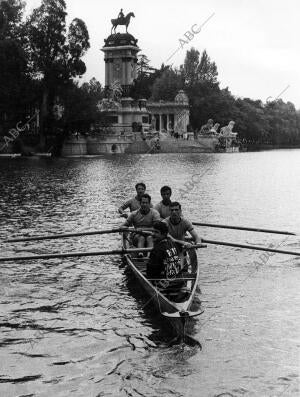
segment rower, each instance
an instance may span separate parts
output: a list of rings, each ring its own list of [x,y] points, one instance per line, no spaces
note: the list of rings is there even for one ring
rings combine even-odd
[[[170,187],[168,186],[163,186],[160,190],[161,195],[162,199],[154,208],[159,212],[162,219],[164,219],[170,216],[171,213],[170,210],[171,199],[170,198],[172,194],[172,191]]]
[[[166,223],[161,221],[153,223],[153,236],[154,244],[153,249],[150,254],[149,260],[147,264],[147,278],[175,278],[180,270],[180,261],[177,250],[175,244],[169,236],[168,238],[168,227]]]
[[[186,232],[190,234],[195,244],[201,244],[201,239],[196,232],[191,222],[187,218],[182,217],[181,204],[178,202],[172,202],[170,205],[170,209],[171,215],[163,221],[168,225],[169,234],[173,239],[174,242],[179,244],[185,248],[191,248],[193,244],[186,242],[182,245],[182,241],[184,241]]]
[[[129,226],[134,226],[134,228],[144,229],[151,229],[153,225],[156,221],[160,220],[160,216],[157,210],[151,208],[151,196],[147,194],[143,194],[141,197],[141,207],[131,213],[125,222],[122,226],[128,227]],[[151,247],[153,246],[152,234],[146,235],[148,234],[134,234],[133,238],[133,242],[138,248]],[[144,254],[140,253],[140,258]]]
[[[130,213],[139,209],[141,205],[141,198],[145,193],[146,189],[146,185],[144,183],[140,182],[135,185],[135,190],[136,188],[137,195],[131,199],[130,199],[125,202],[118,208],[118,212],[120,213],[122,217],[127,218],[128,214],[123,211],[129,207]]]

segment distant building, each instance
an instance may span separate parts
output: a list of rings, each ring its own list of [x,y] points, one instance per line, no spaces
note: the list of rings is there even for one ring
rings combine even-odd
[[[138,40],[132,35],[128,33],[115,33],[109,35],[104,41],[104,46],[100,49],[104,53],[105,71],[105,97],[98,105],[98,109],[102,113],[105,123],[95,123],[89,136],[78,139],[71,139],[64,144],[63,155],[72,155],[110,153],[122,153],[126,152],[137,153],[148,153],[156,150],[173,152],[182,151],[202,152],[207,149],[194,140],[194,133],[187,134],[187,128],[189,124],[189,99],[184,91],[180,90],[173,101],[164,101],[150,102],[143,98],[136,100],[130,97],[130,91],[137,76],[137,57],[140,50],[137,44]],[[116,26],[122,22],[119,18],[111,22]],[[176,140],[172,138],[173,134],[177,137],[185,138],[182,140]],[[135,15],[130,12],[124,19]]]
[[[183,90],[180,90],[176,96],[174,102],[161,100],[157,102],[147,102],[146,106],[149,111],[150,115],[150,122],[156,131],[173,131],[182,134],[187,131],[187,127],[189,123],[189,101],[187,96]],[[151,123],[152,119],[155,121]]]
[[[142,125],[142,130],[155,132],[170,131],[176,132],[180,135],[187,131],[187,126],[189,123],[189,101],[187,95],[181,89],[172,102],[168,101],[148,102],[144,99],[136,101],[129,97],[129,93],[137,76],[137,55],[140,50],[137,44],[138,40],[128,33],[117,33],[109,36],[105,40],[105,46],[101,49],[104,53],[105,69],[105,87],[107,91],[107,97],[114,94],[111,92],[118,84],[121,90],[120,98],[118,98],[119,106],[114,98],[110,98],[111,108],[109,108],[109,100],[102,110],[109,114],[109,119],[112,124],[113,130],[117,133],[121,131],[128,132],[132,132],[132,124]]]

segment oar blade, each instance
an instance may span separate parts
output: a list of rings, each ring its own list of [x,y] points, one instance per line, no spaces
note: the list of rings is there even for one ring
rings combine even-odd
[[[287,231],[282,231],[269,229],[259,228],[248,227],[240,226],[227,225],[217,224],[198,222],[192,222],[193,225],[198,226],[227,229],[248,231],[266,233],[274,234],[291,235],[297,235],[296,233]]]
[[[120,255],[136,253],[141,252],[150,252],[153,248],[135,248],[131,249],[119,249],[99,251],[77,252],[67,252],[47,254],[19,256],[9,257],[0,257],[0,262],[17,261],[33,260],[48,259],[66,258],[75,257],[97,256],[116,255]]]
[[[272,252],[280,254],[285,254],[289,255],[300,256],[300,252],[299,252],[277,249],[266,247],[236,243],[212,240],[202,239],[203,242],[207,244],[219,245],[233,247],[246,249],[253,250],[263,251],[268,252]]]

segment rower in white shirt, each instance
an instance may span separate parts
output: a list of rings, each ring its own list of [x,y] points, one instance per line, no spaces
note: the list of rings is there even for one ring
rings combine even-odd
[[[163,186],[160,190],[161,195],[162,199],[154,208],[158,211],[162,219],[164,219],[170,216],[171,214],[170,208],[172,191],[170,187],[168,186]]]

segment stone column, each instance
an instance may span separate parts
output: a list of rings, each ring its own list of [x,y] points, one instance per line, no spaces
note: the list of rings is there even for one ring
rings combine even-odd
[[[113,73],[111,72],[113,72],[112,68],[113,64],[112,62],[109,62],[108,69],[108,85],[109,87],[112,83]]]
[[[159,131],[163,130],[162,129],[162,114],[159,114]]]
[[[127,83],[127,62],[122,61],[122,77],[121,81],[122,79],[121,83],[122,85],[126,85]]]
[[[178,116],[177,112],[175,112],[174,117],[174,131],[177,132],[178,132],[179,128],[179,123]]]
[[[187,130],[187,126],[189,123],[189,114],[188,110],[185,110],[184,124],[183,126],[185,133]]]
[[[105,60],[105,84],[107,87],[109,83],[108,82],[109,78],[108,80],[108,60]]]

